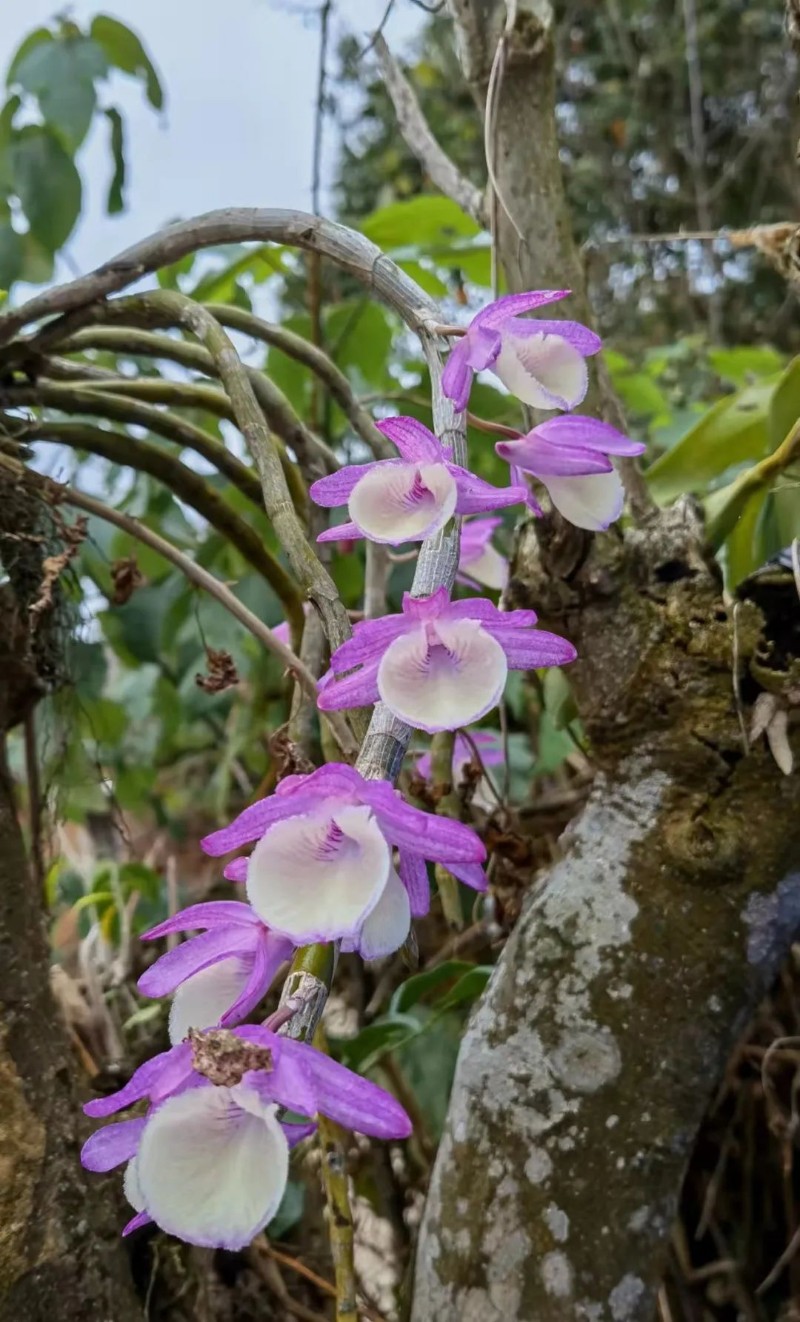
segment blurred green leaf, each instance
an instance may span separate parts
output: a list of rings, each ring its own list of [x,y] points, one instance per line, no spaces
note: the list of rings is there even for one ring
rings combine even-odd
[[[6,78],[6,86],[12,86],[17,80],[17,72],[18,68],[36,48],[54,42],[53,34],[45,27],[40,27],[30,32],[24,39],[13,56],[8,68]]]
[[[390,1001],[390,1014],[399,1014],[408,1010],[423,998],[440,989],[446,984],[473,970],[476,966],[465,961],[447,960],[433,968],[411,976],[396,989]]]
[[[21,104],[19,96],[13,94],[6,102],[0,114],[0,196],[13,187],[13,180],[10,150],[13,134],[13,120]]]
[[[126,174],[126,169],[124,153],[124,127],[122,118],[118,110],[114,108],[109,108],[104,112],[110,124],[110,147],[113,163],[113,174],[107,195],[106,208],[108,214],[115,214],[121,212],[124,208],[124,190]]]
[[[11,155],[14,187],[29,222],[31,232],[51,253],[61,247],[69,236],[80,213],[82,192],[80,178],[73,161],[49,128],[28,125],[15,135],[11,148]]]
[[[90,36],[102,49],[109,63],[124,72],[139,78],[144,82],[147,96],[152,106],[159,111],[164,105],[164,95],[158,75],[140,39],[133,31],[117,20],[107,15],[97,15],[91,23]]]
[[[765,558],[759,547],[758,531],[760,521],[768,495],[766,488],[759,488],[750,493],[748,498],[735,507],[732,525],[724,544],[724,558],[726,586],[730,592],[744,579],[762,564]]]
[[[14,82],[36,97],[46,123],[59,132],[72,152],[81,144],[90,126],[96,103],[95,80],[107,72],[107,64],[102,48],[91,39],[79,35],[58,37],[48,42],[39,42],[16,64]]]
[[[419,1019],[407,1014],[394,1014],[377,1020],[363,1029],[352,1039],[339,1039],[337,1045],[339,1057],[344,1064],[357,1072],[365,1073],[387,1052],[410,1035],[416,1033],[420,1027]]]
[[[23,263],[19,279],[33,284],[46,283],[52,280],[54,271],[54,257],[52,252],[29,232],[22,236],[23,252]]]
[[[752,378],[756,379],[773,375],[781,371],[785,362],[785,356],[771,346],[763,345],[710,349],[708,355],[710,364],[720,377],[737,387],[745,386]]]
[[[15,231],[9,221],[3,221],[0,225],[0,287],[7,289],[17,280],[21,273],[24,259],[23,241],[21,236]]]
[[[800,355],[791,361],[775,386],[770,402],[769,411],[769,451],[775,450],[786,437],[800,417]]]
[[[301,1221],[304,1212],[306,1191],[304,1184],[299,1181],[289,1180],[286,1185],[283,1196],[274,1217],[268,1224],[266,1230],[267,1235],[270,1240],[280,1239],[291,1229]]]
[[[405,201],[396,202],[373,212],[362,220],[361,229],[365,236],[385,250],[407,245],[425,245],[447,237],[477,235],[481,231],[474,221],[464,213],[456,203],[447,198],[436,195],[421,195]]]

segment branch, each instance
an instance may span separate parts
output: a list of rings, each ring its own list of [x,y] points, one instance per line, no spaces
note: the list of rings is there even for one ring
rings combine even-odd
[[[213,465],[262,512],[263,508],[260,483],[255,473],[243,464],[220,442],[201,429],[172,413],[159,410],[151,405],[80,385],[55,383],[41,378],[35,386],[13,386],[0,388],[0,399],[7,407],[48,405],[66,413],[81,413],[144,428],[200,455]]]
[[[137,519],[113,509],[95,499],[36,472],[14,458],[0,454],[0,472],[5,472],[16,482],[23,482],[34,487],[54,503],[63,502],[109,522],[158,553],[180,570],[188,580],[211,595],[295,676],[312,699],[316,702],[317,688],[315,679],[291,649],[280,641],[268,627],[237,598],[227,586],[161,536],[148,528]],[[346,723],[339,713],[321,713],[345,755],[350,759],[357,752],[357,745]]]
[[[63,443],[75,449],[82,449],[116,463],[146,473],[155,478],[204,518],[271,586],[280,600],[292,628],[301,633],[304,625],[302,599],[292,578],[267,548],[261,535],[235,512],[225,499],[199,475],[163,448],[131,436],[80,423],[39,421],[21,423],[19,419],[0,415],[0,423],[16,442],[34,439],[48,443]]]
[[[405,143],[439,190],[454,202],[483,228],[489,223],[483,192],[461,173],[436,140],[425,118],[413,88],[390,51],[382,34],[378,34],[374,42],[387,90],[396,114],[398,126]]]

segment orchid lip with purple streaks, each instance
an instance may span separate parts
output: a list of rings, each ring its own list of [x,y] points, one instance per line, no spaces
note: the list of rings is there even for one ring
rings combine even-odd
[[[516,440],[503,441],[496,444],[496,452],[512,466],[512,474],[516,479],[521,472],[532,474],[545,486],[555,507],[569,522],[592,531],[604,530],[621,514],[625,490],[609,456],[632,457],[642,454],[646,446],[629,438],[609,424],[593,418],[576,415],[566,415],[547,420]]]
[[[380,1138],[405,1138],[411,1131],[411,1123],[401,1105],[380,1087],[358,1076],[309,1045],[280,1036],[265,1027],[247,1026],[232,1031],[242,1041],[270,1051],[269,1065],[246,1072],[231,1086],[217,1086],[194,1070],[191,1044],[183,1043],[145,1063],[116,1095],[87,1104],[84,1111],[94,1117],[108,1116],[144,1099],[150,1104],[146,1116],[113,1124],[97,1131],[84,1146],[80,1157],[87,1170],[108,1171],[126,1162],[125,1191],[136,1212],[123,1234],[153,1221],[163,1229],[197,1246],[243,1249],[273,1217],[287,1186],[289,1148],[315,1130],[314,1124],[289,1124],[278,1119],[278,1107],[312,1118],[321,1113],[350,1129]]]
[[[441,863],[472,888],[485,889],[486,882],[481,865],[486,855],[485,847],[469,826],[409,806],[389,782],[368,780],[346,764],[330,763],[309,775],[285,777],[272,796],[246,808],[232,823],[202,840],[204,852],[218,856],[255,841],[255,848],[248,859],[236,859],[224,869],[227,878],[246,881],[249,901],[262,921],[299,944],[340,939],[370,960],[399,949],[408,935],[411,918],[428,912],[429,890],[426,860]],[[400,858],[395,869],[393,850]]]
[[[560,636],[533,628],[537,617],[533,611],[502,611],[482,597],[451,603],[444,588],[423,599],[404,594],[403,613],[357,624],[353,636],[332,654],[331,668],[320,683],[318,706],[323,710],[348,709],[381,699],[397,718],[427,733],[464,727],[477,720],[497,705],[504,690],[508,669],[528,669],[565,664],[575,659],[575,648]]]
[[[588,388],[588,375],[585,359],[599,351],[602,342],[594,332],[577,322],[525,319],[520,315],[564,298],[570,291],[533,291],[505,296],[486,306],[472,319],[464,334],[450,350],[442,379],[443,390],[459,410],[466,408],[474,372],[490,369],[513,395],[531,407],[542,409],[571,409],[582,401]]]
[[[375,425],[395,443],[401,458],[347,466],[313,483],[308,494],[317,504],[329,508],[347,504],[351,521],[326,530],[316,539],[321,542],[364,537],[375,542],[392,545],[424,540],[438,532],[453,516],[491,511],[526,501],[525,485],[496,488],[451,461],[451,454],[424,425],[411,417],[397,417],[380,421]]]

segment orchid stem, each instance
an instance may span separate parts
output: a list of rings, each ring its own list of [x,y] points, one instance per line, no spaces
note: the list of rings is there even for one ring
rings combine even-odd
[[[318,1133],[322,1156],[322,1172],[328,1212],[328,1225],[336,1288],[336,1322],[353,1322],[357,1317],[353,1222],[347,1175],[347,1132],[325,1116],[318,1115]],[[318,1026],[313,1044],[328,1055],[327,1041],[323,1028]]]
[[[453,777],[452,769],[455,741],[455,731],[443,731],[434,735],[431,745],[432,789],[437,815],[459,820],[461,815],[461,803],[452,783]],[[458,881],[445,867],[436,863],[434,873],[446,923],[451,930],[460,930],[464,924]]]

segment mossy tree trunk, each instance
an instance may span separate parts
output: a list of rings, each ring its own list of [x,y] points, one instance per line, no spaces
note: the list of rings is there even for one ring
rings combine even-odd
[[[593,538],[550,517],[522,528],[513,561],[509,606],[536,608],[542,623],[574,641],[581,657],[569,673],[599,773],[586,806],[562,840],[562,857],[536,884],[463,1040],[448,1117],[419,1238],[412,1310],[413,1322],[568,1322],[649,1322],[683,1174],[699,1122],[732,1045],[800,928],[800,775],[782,776],[764,745],[745,752],[741,724],[761,686],[798,683],[800,638],[786,623],[793,598],[725,607],[718,570],[704,549],[702,524],[692,501],[664,513],[642,509],[635,527]],[[500,223],[500,252],[512,289],[573,286],[584,313],[585,297],[561,183],[553,111],[552,9],[544,0],[518,0],[500,95],[496,171],[513,220]],[[508,8],[495,0],[450,0],[466,74],[480,103]],[[594,406],[613,416],[614,402],[600,381]],[[737,656],[745,711],[739,713],[732,679]]]
[[[0,1322],[136,1322],[142,1315],[133,1293],[125,1251],[118,1241],[118,1219],[107,1183],[87,1180],[78,1162],[82,1127],[70,1047],[51,992],[42,896],[29,870],[5,756],[6,732],[24,718],[53,679],[58,639],[48,635],[48,621],[41,616],[36,638],[31,635],[27,606],[8,582],[0,588]],[[0,489],[0,556],[21,596],[26,597],[25,579],[35,593],[44,549],[29,537],[47,537],[47,524],[37,500],[21,490]]]

